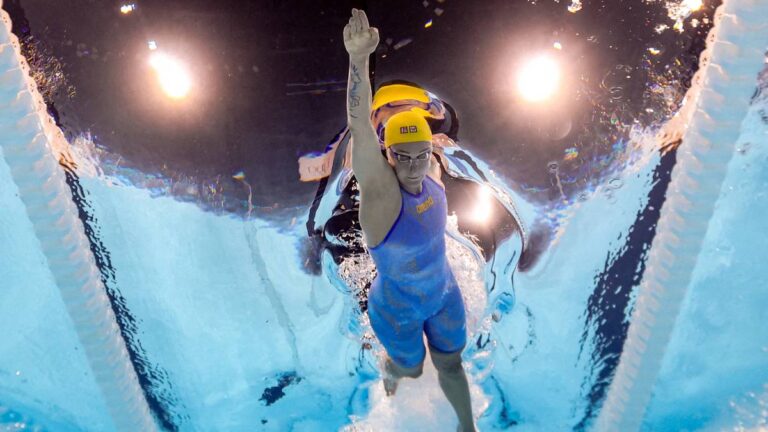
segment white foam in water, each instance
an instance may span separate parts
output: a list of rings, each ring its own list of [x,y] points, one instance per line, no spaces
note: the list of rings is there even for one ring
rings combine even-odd
[[[392,397],[386,396],[383,385],[380,381],[373,385],[369,394],[371,409],[367,417],[363,419],[353,419],[353,423],[341,429],[346,432],[410,431],[439,430],[451,431],[455,430],[458,423],[455,413],[440,389],[437,377],[437,373],[428,354],[425,362],[423,375],[417,379],[401,379],[396,394]],[[480,387],[472,379],[468,374],[474,417],[478,418],[488,406],[488,400]]]
[[[396,394],[390,398],[386,395],[382,381],[378,380],[370,388],[369,397],[370,411],[365,418],[352,419],[352,423],[343,428],[344,432],[405,431],[443,430],[450,431],[455,430],[458,422],[455,412],[445,397],[439,385],[437,374],[427,350],[423,375],[417,379],[404,378],[400,381]],[[460,287],[465,304],[467,322],[468,340],[472,340],[474,335],[483,328],[487,321],[483,315],[486,308],[487,294],[483,277],[484,262],[480,256],[472,252],[470,243],[462,244],[451,236],[460,236],[457,229],[457,219],[455,215],[448,217],[446,243],[447,256],[454,275]],[[476,419],[489,407],[489,401],[479,384],[475,383],[472,376],[467,372],[470,388],[474,418]],[[381,359],[384,355],[383,350],[378,353]],[[464,365],[466,371],[468,363],[465,359]]]

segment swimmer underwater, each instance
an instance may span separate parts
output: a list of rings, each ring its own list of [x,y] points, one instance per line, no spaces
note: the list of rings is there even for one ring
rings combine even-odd
[[[475,431],[468,382],[462,363],[461,355],[466,343],[466,319],[462,296],[446,257],[445,230],[447,215],[446,198],[439,165],[433,155],[432,132],[423,115],[415,111],[402,111],[389,118],[384,129],[385,159],[371,121],[372,92],[369,80],[369,55],[374,52],[379,42],[378,30],[370,26],[364,12],[353,8],[351,17],[344,29],[344,43],[350,57],[350,67],[347,97],[347,114],[353,142],[352,155],[352,168],[360,189],[359,219],[367,246],[377,269],[377,275],[371,286],[368,299],[368,312],[372,328],[388,355],[384,365],[384,386],[388,395],[394,395],[401,377],[418,378],[422,373],[426,352],[423,342],[423,333],[427,339],[432,361],[438,373],[440,387],[459,418],[459,431]]]

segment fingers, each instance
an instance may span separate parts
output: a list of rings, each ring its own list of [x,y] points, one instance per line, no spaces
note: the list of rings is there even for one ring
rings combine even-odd
[[[356,9],[353,9],[352,17],[350,22],[352,23],[353,27],[352,32],[356,34],[360,32],[361,28],[361,24],[359,16],[360,11]]]
[[[367,31],[370,26],[369,23],[367,16],[364,11],[360,10],[358,15],[361,23],[361,30],[363,31]]]
[[[357,9],[352,9],[352,15],[349,21],[349,25],[351,26],[351,33],[354,34],[359,33],[364,31],[367,32],[370,26],[366,15],[364,11]]]

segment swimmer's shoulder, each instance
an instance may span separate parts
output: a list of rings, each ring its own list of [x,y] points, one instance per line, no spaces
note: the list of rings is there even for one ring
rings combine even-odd
[[[442,171],[440,165],[437,160],[434,154],[431,159],[431,163],[429,173],[428,171],[427,176],[431,179],[444,190],[445,186],[441,179],[442,175]]]
[[[390,182],[384,182],[376,187],[365,189],[361,189],[361,195],[359,215],[360,224],[368,247],[375,247],[383,241],[391,230],[400,214],[402,206],[402,194],[400,190],[399,183],[395,180],[394,185]]]

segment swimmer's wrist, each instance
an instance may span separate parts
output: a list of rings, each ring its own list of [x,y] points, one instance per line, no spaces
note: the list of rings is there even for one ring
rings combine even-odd
[[[350,56],[350,61],[354,63],[361,63],[367,61],[370,55],[370,53],[366,54],[351,54],[350,52],[349,58]]]

